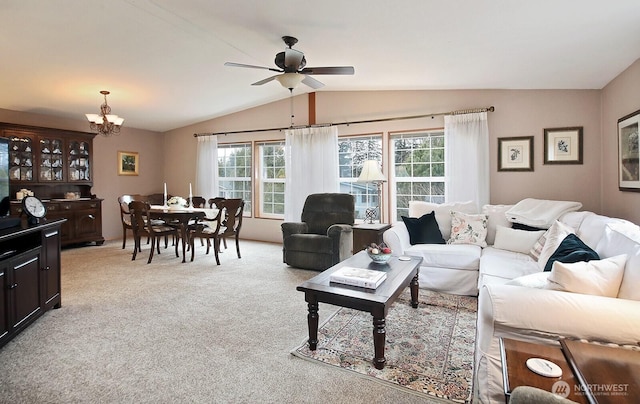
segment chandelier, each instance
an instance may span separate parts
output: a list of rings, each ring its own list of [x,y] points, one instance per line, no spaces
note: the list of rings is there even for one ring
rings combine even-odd
[[[107,103],[107,95],[111,92],[104,90],[99,92],[104,95],[104,102],[100,107],[100,114],[85,114],[85,115],[90,123],[90,129],[104,136],[117,135],[120,133],[120,128],[125,119],[111,113],[111,108]]]

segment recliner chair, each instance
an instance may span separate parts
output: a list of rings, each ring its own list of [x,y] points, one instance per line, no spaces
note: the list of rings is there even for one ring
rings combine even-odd
[[[352,235],[352,228],[355,216],[355,201],[353,195],[341,193],[322,193],[308,195],[303,208],[300,222],[286,222],[281,225],[283,236],[283,262],[293,267],[316,270],[325,270],[352,255],[353,240]]]

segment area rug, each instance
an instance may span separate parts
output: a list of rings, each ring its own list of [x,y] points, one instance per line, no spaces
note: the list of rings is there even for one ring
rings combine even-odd
[[[409,390],[414,393],[462,403],[469,402],[471,398],[477,303],[476,297],[452,295],[424,290],[420,290],[419,307],[414,310],[410,304],[410,295],[407,289],[389,309],[386,321],[385,369],[379,370],[372,365],[372,358],[374,353],[372,317],[370,313],[341,308],[327,319],[318,331],[318,348],[310,352],[306,339],[303,344],[291,352],[294,356],[352,371],[369,378]]]

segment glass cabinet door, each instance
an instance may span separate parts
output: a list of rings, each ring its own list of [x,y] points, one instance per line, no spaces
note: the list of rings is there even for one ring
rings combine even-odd
[[[33,141],[30,137],[22,136],[12,136],[10,142],[10,149],[9,174],[10,180],[19,181],[33,181],[34,161]]]
[[[69,181],[90,181],[91,179],[90,169],[89,148],[89,143],[85,141],[69,140],[69,154],[68,158],[69,166]]]
[[[40,140],[40,155],[39,180],[44,182],[53,181],[64,181],[63,174],[64,167],[63,162],[63,142],[61,139],[51,138],[45,138]]]

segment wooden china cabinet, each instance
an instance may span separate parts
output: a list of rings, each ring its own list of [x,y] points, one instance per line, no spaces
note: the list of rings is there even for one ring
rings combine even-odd
[[[101,210],[102,200],[91,193],[93,182],[93,133],[12,124],[0,123],[0,136],[10,139],[9,152],[9,173],[11,205],[11,216],[18,216],[22,214],[21,202],[15,199],[18,191],[25,188],[33,191],[34,195],[43,201],[47,209],[46,219],[52,220],[64,218],[68,220],[61,225],[61,245],[66,245],[93,242],[100,245],[105,241],[102,235]]]

